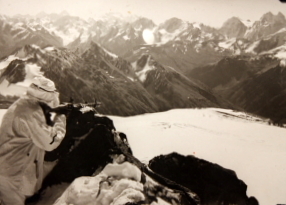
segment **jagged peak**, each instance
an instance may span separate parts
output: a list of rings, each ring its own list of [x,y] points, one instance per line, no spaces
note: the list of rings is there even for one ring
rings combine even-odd
[[[188,27],[188,22],[183,20],[176,17],[172,17],[174,18],[171,18],[167,20],[163,23],[159,25],[159,28],[165,29],[166,31],[171,33],[178,29],[180,29],[180,30],[185,28]]]
[[[285,15],[280,12],[278,12],[278,13],[275,17],[275,19],[279,21],[286,22],[286,20]]]
[[[245,25],[241,20],[240,18],[236,17],[232,17],[230,18],[223,23],[222,27],[226,26],[227,25],[233,24],[238,25],[245,26]]]
[[[135,28],[142,26],[150,29],[153,29],[156,25],[153,21],[153,20],[143,17],[141,17],[137,18],[134,22],[133,20],[132,24],[134,27]]]
[[[227,38],[235,38],[242,37],[247,29],[247,28],[246,24],[241,21],[240,18],[236,17],[231,17],[233,18],[228,19],[222,26],[219,30],[222,34],[226,35]]]
[[[260,19],[262,22],[265,21],[267,21],[268,22],[273,20],[275,16],[272,12],[268,12],[264,14]]]
[[[278,14],[276,16],[284,17],[285,18],[284,14],[281,13],[283,12],[278,12]]]
[[[263,15],[261,18],[268,17],[274,17],[274,14],[270,11],[264,14]]]
[[[183,20],[176,17],[173,17],[167,20],[163,23],[161,25],[176,24],[180,24],[184,22]]]
[[[279,23],[286,24],[286,20],[284,15],[280,12],[277,13],[277,15],[275,15],[271,12],[267,12],[267,13],[263,15],[260,19],[261,22],[264,23]]]

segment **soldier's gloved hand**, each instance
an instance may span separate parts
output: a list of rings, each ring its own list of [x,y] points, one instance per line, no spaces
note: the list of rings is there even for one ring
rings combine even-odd
[[[56,115],[55,118],[55,123],[53,128],[54,130],[55,135],[54,135],[51,143],[49,144],[55,143],[53,142],[58,142],[62,141],[65,136],[66,132],[66,130],[65,123],[62,123],[66,121],[66,117],[63,115]]]

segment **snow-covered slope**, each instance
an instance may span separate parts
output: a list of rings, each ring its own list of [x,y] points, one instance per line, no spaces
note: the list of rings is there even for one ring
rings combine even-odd
[[[285,203],[286,199],[285,193],[286,189],[284,185],[286,178],[285,172],[286,168],[286,144],[285,129],[277,127],[270,126],[264,121],[258,118],[240,112],[236,112],[229,110],[209,108],[210,109],[178,109],[160,113],[140,115],[131,117],[123,117],[111,116],[117,129],[126,133],[130,144],[136,157],[146,162],[155,156],[162,154],[167,154],[174,151],[187,155],[194,155],[198,157],[220,165],[226,168],[234,170],[239,178],[243,180],[248,186],[248,195],[255,196],[261,205]],[[0,120],[5,111],[0,109]]]

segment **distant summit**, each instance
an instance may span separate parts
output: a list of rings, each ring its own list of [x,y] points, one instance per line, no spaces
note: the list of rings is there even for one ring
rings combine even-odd
[[[220,32],[225,35],[229,38],[239,38],[243,37],[247,29],[247,28],[243,22],[238,18],[237,17],[233,17],[229,19],[223,24],[224,25],[220,28]]]
[[[285,24],[286,20],[284,15],[280,12],[276,15],[275,15],[271,12],[269,12],[265,14],[261,17],[260,21],[264,23],[280,23]]]
[[[175,30],[180,29],[187,23],[182,20],[178,18],[174,17],[175,18],[172,18],[168,20],[167,20],[163,23],[160,25],[160,27],[165,29],[168,32],[173,33]]]
[[[245,39],[246,38],[250,40],[258,40],[276,32],[286,27],[286,20],[284,15],[280,12],[276,15],[270,12],[268,12],[261,17],[259,21],[254,22],[253,26],[250,28],[248,30],[245,35]]]

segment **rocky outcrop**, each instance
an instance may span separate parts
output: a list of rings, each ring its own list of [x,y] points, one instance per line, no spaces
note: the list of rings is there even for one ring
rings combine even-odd
[[[101,182],[107,182],[112,187],[116,189],[115,181],[127,182],[121,188],[120,192],[129,192],[131,187],[141,193],[140,204],[150,204],[160,199],[165,201],[165,204],[176,205],[199,205],[199,199],[196,194],[189,189],[182,186],[181,185],[159,175],[149,169],[134,156],[129,146],[127,137],[122,133],[116,132],[112,120],[106,117],[96,117],[96,110],[87,106],[76,106],[72,103],[69,108],[70,112],[67,115],[67,132],[63,142],[58,148],[50,153],[46,152],[46,160],[58,160],[57,163],[44,180],[42,187],[38,193],[27,200],[27,204],[42,204],[41,200],[44,198],[45,190],[50,190],[57,185],[64,183],[69,184],[80,180],[84,175],[86,179],[95,179],[103,172],[109,169],[112,173],[118,173],[107,177],[105,174],[105,180],[99,180],[98,183],[84,187],[91,180],[88,180],[79,187],[70,187],[78,190],[83,189],[83,192],[78,191],[79,195],[75,196],[75,200],[86,200],[94,197],[94,190],[98,191],[98,196],[101,189],[105,194],[106,186],[101,186]],[[121,167],[117,164],[111,165],[116,156],[120,155],[122,160],[116,162],[122,165],[126,165],[123,171],[117,170],[110,170],[113,167]],[[118,195],[107,194],[103,197],[106,197],[105,201],[114,201],[118,200]],[[54,195],[60,196],[64,190],[62,189],[56,192],[52,191],[50,198],[54,198]],[[136,180],[137,186],[128,186]],[[136,171],[136,177],[133,173],[135,167]],[[87,191],[86,187],[90,187],[90,191]],[[138,185],[141,189],[137,189]]]
[[[161,155],[150,160],[149,167],[155,172],[194,191],[200,198],[202,204],[222,204],[253,205],[258,205],[258,201],[253,197],[248,197],[246,193],[247,189],[247,185],[242,180],[238,179],[234,171],[230,170],[209,162],[190,155],[184,156],[177,153],[172,153],[167,155]]]

